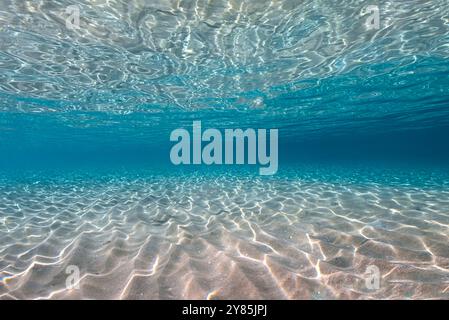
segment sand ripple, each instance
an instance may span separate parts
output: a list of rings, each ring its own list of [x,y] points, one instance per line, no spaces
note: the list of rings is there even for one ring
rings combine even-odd
[[[105,179],[87,183],[71,180],[46,183],[2,185],[0,191],[0,299],[36,299],[43,298],[66,299],[226,299],[271,298],[282,299],[449,298],[449,192],[436,188],[418,188],[410,186],[390,186],[378,184],[334,183],[297,179],[222,176],[218,177],[162,177],[130,179]],[[365,284],[365,271],[369,265],[378,266],[382,276],[379,290],[368,289]],[[79,289],[66,289],[67,267],[75,265],[80,271]]]

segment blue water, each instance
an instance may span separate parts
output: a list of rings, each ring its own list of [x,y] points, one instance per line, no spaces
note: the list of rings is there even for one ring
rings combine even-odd
[[[380,1],[380,27],[369,31],[360,13],[365,1],[280,1],[109,1],[32,1],[4,0],[0,9],[0,268],[0,298],[239,298],[242,292],[252,298],[449,298],[449,193],[449,147],[449,3],[445,0]],[[258,176],[258,166],[173,165],[170,160],[170,131],[179,128],[191,129],[193,120],[201,120],[204,128],[279,129],[279,171],[273,176]],[[384,283],[378,291],[365,289],[358,276],[372,263],[380,267]],[[63,269],[73,263],[81,268],[81,291],[64,290]],[[67,29],[65,8],[74,4],[80,9],[80,28]],[[221,271],[230,270],[227,280],[203,275]],[[203,262],[213,255],[212,267]],[[88,262],[97,253],[98,262]]]
[[[201,120],[204,128],[256,128],[279,128],[279,141],[280,165],[289,165],[301,162],[371,161],[412,163],[431,165],[445,165],[449,163],[449,149],[445,147],[449,129],[449,65],[448,60],[422,58],[416,58],[416,63],[395,69],[397,75],[380,71],[372,75],[362,73],[361,69],[325,79],[313,78],[307,81],[308,88],[301,90],[290,90],[273,98],[264,100],[264,106],[256,109],[237,105],[230,109],[196,108],[190,110],[167,109],[161,106],[158,112],[143,109],[136,111],[132,108],[136,106],[125,103],[114,105],[129,110],[124,114],[107,111],[71,110],[67,101],[47,101],[42,99],[26,97],[26,93],[11,95],[3,93],[3,111],[0,118],[2,159],[2,166],[65,165],[69,163],[76,166],[80,163],[96,166],[107,164],[171,165],[168,151],[174,143],[169,141],[170,132],[177,128],[192,129],[192,120]],[[391,63],[373,66],[374,70],[393,68]],[[251,93],[237,93],[243,99],[251,100]],[[22,110],[14,110],[23,104],[28,105]],[[90,102],[85,107],[96,108]],[[97,96],[100,100],[103,95],[100,91]]]

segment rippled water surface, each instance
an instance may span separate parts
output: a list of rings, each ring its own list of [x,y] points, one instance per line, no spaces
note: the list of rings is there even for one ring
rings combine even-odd
[[[449,299],[449,148],[449,4],[448,0],[344,1],[320,0],[218,0],[210,1],[128,0],[0,0],[0,299],[74,298],[147,299],[185,298],[206,299],[252,298],[287,299]],[[205,128],[279,128],[279,172],[272,177],[260,177],[254,168],[193,166],[176,167],[169,162],[170,132],[179,127],[190,129],[194,120],[201,120]],[[369,266],[378,267],[381,279],[379,289],[366,288],[365,273]],[[66,289],[67,268],[73,265],[80,269],[79,289]],[[379,6],[379,28],[369,29],[367,5]],[[79,26],[67,22],[73,9],[79,10]]]

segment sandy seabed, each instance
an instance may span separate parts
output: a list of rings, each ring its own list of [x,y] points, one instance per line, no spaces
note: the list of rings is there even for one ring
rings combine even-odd
[[[406,299],[449,299],[449,191],[442,188],[420,188],[409,185],[392,186],[375,183],[368,184],[323,182],[310,179],[296,179],[225,176],[215,177],[172,177],[133,179],[68,180],[55,182],[2,184],[0,188],[0,299],[368,299]],[[366,288],[366,271],[369,266],[378,267],[381,277],[379,289]],[[80,272],[79,288],[67,288],[67,280],[74,265]]]

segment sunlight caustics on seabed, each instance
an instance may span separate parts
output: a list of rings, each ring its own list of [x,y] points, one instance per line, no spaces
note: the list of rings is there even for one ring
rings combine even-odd
[[[284,299],[449,298],[449,148],[449,2],[445,0],[370,1],[296,0],[186,0],[79,0],[0,0],[0,299],[74,298],[79,299],[216,299],[249,298]],[[170,161],[170,132],[181,127],[190,131],[195,120],[205,128],[279,129],[279,168],[273,176],[260,176],[254,166],[173,165]],[[379,6],[379,27],[372,29],[367,27],[366,5]],[[366,270],[374,266],[380,274],[379,288],[366,287]],[[72,266],[80,270],[76,288],[68,288],[67,281]],[[79,25],[73,26],[67,19],[79,10]]]

